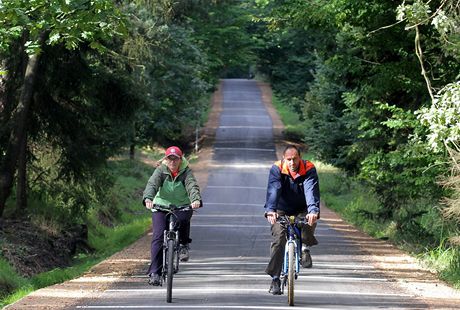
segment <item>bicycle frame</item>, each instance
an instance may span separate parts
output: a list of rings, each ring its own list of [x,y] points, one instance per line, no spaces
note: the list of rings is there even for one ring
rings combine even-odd
[[[307,224],[306,219],[301,219],[294,216],[283,216],[278,219],[279,224],[286,228],[286,241],[284,257],[281,273],[281,291],[284,295],[284,289],[287,285],[288,291],[288,304],[293,307],[294,304],[294,291],[295,281],[298,277],[300,265],[302,245],[301,238],[301,229],[299,224]]]
[[[179,233],[176,226],[176,221],[174,213],[170,211],[167,215],[168,228],[164,231],[163,254],[163,263],[162,278],[162,282],[166,280],[167,275],[169,266],[168,265],[168,250],[169,240],[174,241],[174,247],[173,245],[174,253],[174,258],[173,273],[177,273],[179,269],[179,257],[178,253],[179,249]]]
[[[297,279],[300,268],[301,246],[300,238],[301,232],[299,228],[297,227],[295,222],[291,223],[287,227],[287,239],[285,247],[285,252],[282,271],[282,276],[288,275],[288,252],[289,244],[293,243],[295,248],[295,262],[296,260],[295,269],[295,277]]]
[[[301,233],[300,229],[297,225],[298,221],[297,222],[294,216],[290,216],[285,219],[286,229],[287,227],[287,232],[284,258],[282,270],[281,274],[282,284],[282,290],[284,294],[284,287],[286,284],[289,266],[288,260],[289,260],[288,250],[289,248],[289,244],[294,244],[295,252],[295,279],[297,279],[299,272],[300,268],[301,248]]]
[[[172,299],[172,291],[173,275],[179,271],[179,234],[177,222],[177,216],[174,212],[186,211],[191,209],[189,205],[185,206],[170,206],[169,208],[158,206],[154,209],[158,211],[166,212],[166,217],[167,227],[164,231],[163,248],[163,265],[160,280],[160,285],[161,287],[165,281],[167,284],[166,302],[171,303]]]

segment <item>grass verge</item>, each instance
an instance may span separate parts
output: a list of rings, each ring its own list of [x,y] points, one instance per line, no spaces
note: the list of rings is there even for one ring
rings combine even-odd
[[[133,161],[121,157],[109,162],[109,170],[116,178],[115,184],[111,191],[111,201],[106,206],[93,206],[90,210],[87,218],[88,232],[88,243],[95,250],[90,254],[78,254],[73,259],[72,266],[65,268],[58,268],[27,278],[21,277],[4,259],[0,258],[0,308],[12,303],[38,289],[65,281],[79,276],[101,261],[134,242],[146,232],[150,223],[150,213],[140,206],[140,201],[143,189],[154,168],[137,160]],[[148,157],[158,159],[161,155],[147,149]],[[110,226],[101,224],[101,217],[105,218],[104,222],[110,222]],[[1,292],[13,292],[8,294],[1,294]]]
[[[298,115],[287,105],[274,94],[272,97],[272,103],[276,109],[284,125],[284,131],[283,133],[286,139],[296,141],[301,141],[305,135],[306,129],[306,121],[300,121]]]

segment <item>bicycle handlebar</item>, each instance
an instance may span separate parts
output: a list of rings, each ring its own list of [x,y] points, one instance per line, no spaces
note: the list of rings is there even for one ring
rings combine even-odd
[[[277,218],[277,222],[282,225],[291,224],[308,224],[308,220],[304,219],[297,219],[299,218],[295,217],[294,221],[291,221],[290,216],[286,215],[284,215]]]
[[[165,206],[155,204],[151,210],[152,210],[152,212],[156,210],[157,211],[169,212],[178,211],[184,211],[193,210],[190,204],[178,206],[175,205]]]

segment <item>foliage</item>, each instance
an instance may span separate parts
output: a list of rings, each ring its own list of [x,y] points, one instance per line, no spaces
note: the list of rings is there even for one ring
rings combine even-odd
[[[420,0],[416,0],[411,3],[404,3],[399,5],[396,10],[397,15],[396,16],[397,20],[406,22],[406,29],[410,30],[420,25],[431,25],[435,28],[439,35],[439,42],[444,52],[456,57],[460,57],[460,24],[459,20],[460,13],[458,9],[458,1],[453,0],[437,1],[430,3],[431,1],[424,2]]]
[[[188,18],[187,22],[193,29],[192,37],[201,50],[206,54],[208,63],[208,69],[212,77],[246,77],[251,64],[255,62],[255,55],[254,50],[258,43],[256,39],[251,36],[252,19],[253,10],[250,3],[231,1],[232,0],[220,1],[205,1],[196,6],[186,14]],[[228,76],[232,71],[237,74],[234,76]]]
[[[418,111],[419,119],[428,129],[428,147],[438,153],[448,152],[450,156],[451,168],[451,174],[444,179],[441,183],[452,193],[444,199],[445,206],[443,213],[448,220],[460,221],[459,202],[460,190],[457,185],[459,173],[458,157],[460,137],[459,132],[460,93],[459,82],[448,83],[434,96],[430,78],[425,71],[424,51],[421,43],[419,26],[428,24],[431,19],[431,25],[437,30],[439,37],[432,37],[439,41],[442,54],[451,56],[458,62],[460,58],[460,36],[458,2],[454,1],[443,1],[437,5],[435,12],[431,15],[430,2],[414,1],[414,3],[406,5],[404,3],[397,8],[398,19],[407,23],[406,29],[416,29],[416,51],[428,89],[432,99],[431,108],[423,108]],[[457,223],[452,230],[453,234],[449,239],[456,246],[460,245],[458,233],[459,227]],[[458,70],[453,70],[454,74],[458,74]],[[454,77],[458,81],[458,75]],[[442,76],[446,76],[443,71]]]
[[[428,127],[429,133],[427,136],[429,145],[431,149],[438,152],[449,148],[460,150],[460,82],[457,82],[448,84],[440,90],[430,108],[422,108],[418,113],[418,117],[422,124]]]
[[[445,159],[442,154],[430,154],[423,145],[427,139],[413,140],[413,136],[425,137],[427,132],[414,116],[414,111],[427,105],[429,100],[417,60],[413,51],[412,38],[399,23],[394,23],[397,4],[391,1],[374,1],[363,3],[352,1],[270,1],[264,3],[268,13],[267,19],[271,32],[267,39],[270,43],[274,38],[281,38],[289,30],[304,31],[307,35],[291,37],[291,47],[309,43],[309,47],[297,55],[305,60],[304,73],[297,76],[297,83],[306,85],[302,113],[307,125],[305,141],[320,159],[345,169],[349,174],[358,176],[374,188],[379,196],[388,217],[395,215],[390,209],[408,208],[414,200],[436,193],[430,201],[440,197],[436,180],[445,173],[445,167],[437,166]],[[435,53],[437,39],[428,31],[427,36],[436,40],[425,56],[428,62],[439,64],[431,69],[440,79],[435,81],[436,86],[455,76],[455,66],[451,55]],[[429,12],[422,16],[415,11],[406,11],[414,20],[422,21]],[[272,79],[276,87],[290,80],[282,77],[282,82]],[[286,91],[286,101],[299,96]],[[278,46],[281,51],[291,51],[287,44]],[[284,66],[275,64],[271,72],[275,72]]]
[[[248,13],[243,14],[245,6],[231,1],[220,1],[193,3],[186,1],[132,1],[114,2],[109,0],[87,1],[15,1],[1,2],[2,9],[0,15],[2,49],[0,58],[6,89],[4,98],[2,92],[0,145],[5,149],[15,121],[12,115],[19,98],[25,64],[22,52],[40,53],[39,74],[28,124],[28,160],[31,170],[27,176],[34,194],[57,206],[69,219],[79,213],[84,214],[93,202],[103,200],[103,188],[110,185],[110,179],[103,175],[105,161],[126,146],[176,142],[185,145],[194,129],[202,124],[202,117],[207,105],[207,93],[212,90],[219,74],[227,67],[251,62],[251,38],[244,32],[250,20]],[[229,43],[224,46],[215,42],[217,38]],[[2,151],[0,161],[6,155]]]
[[[269,33],[261,36],[270,48],[260,50],[261,63],[274,86],[285,105],[296,101],[302,108],[294,107],[300,119],[305,119],[305,141],[318,159],[343,169],[348,176],[354,176],[372,197],[359,192],[342,191],[345,181],[330,182],[328,173],[320,176],[333,186],[322,186],[326,203],[338,210],[376,236],[411,244],[423,237],[420,248],[414,245],[411,250],[425,252],[442,244],[442,252],[458,251],[458,187],[452,184],[458,184],[458,161],[452,160],[452,171],[447,159],[455,157],[458,145],[459,103],[458,90],[459,54],[458,1],[404,1],[401,5],[392,1],[273,1],[257,1],[263,8],[263,20]],[[441,272],[449,270],[458,275],[458,269],[453,259],[449,266],[437,269]],[[298,59],[295,71],[284,65]],[[294,83],[290,78],[290,71],[295,72]],[[303,85],[294,89],[288,88],[293,85]]]
[[[115,35],[120,35],[123,31],[124,25],[122,16],[112,0],[84,1],[86,0],[69,1],[19,0],[1,1],[0,7],[0,50],[7,50],[12,41],[19,38],[24,33],[28,33],[28,39],[25,45],[28,54],[36,54],[40,52],[42,47],[39,38],[41,34],[46,33],[48,45],[64,44],[67,49],[75,50],[84,42],[89,42],[90,47],[100,50],[105,50],[100,42],[107,41]]]
[[[138,113],[135,125],[136,131],[135,141],[141,145],[157,143],[167,144],[173,141],[180,144],[187,140],[196,126],[200,126],[201,115],[206,109],[206,93],[213,89],[219,75],[229,67],[250,62],[251,56],[251,40],[244,30],[249,19],[242,6],[231,1],[200,2],[194,3],[187,1],[154,1],[146,3],[126,5],[126,9],[133,18],[130,27],[130,35],[124,43],[122,53],[135,60],[131,66],[138,75],[141,88],[145,95],[145,105]]]

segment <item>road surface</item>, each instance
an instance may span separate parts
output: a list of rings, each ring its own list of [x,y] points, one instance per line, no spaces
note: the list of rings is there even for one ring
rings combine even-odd
[[[222,111],[214,114],[220,108],[213,108],[210,119],[212,124],[219,123],[214,139],[212,160],[208,163],[209,148],[205,146],[200,158],[202,168],[204,163],[209,167],[198,169],[201,176],[208,169],[207,182],[202,180],[205,206],[192,217],[191,261],[181,264],[181,271],[174,277],[173,303],[165,303],[166,288],[148,286],[145,273],[149,264],[149,247],[151,236],[146,235],[130,246],[95,266],[86,274],[78,278],[35,291],[7,308],[8,310],[37,309],[262,309],[289,309],[286,295],[272,296],[268,291],[271,280],[264,272],[269,257],[270,229],[262,214],[269,168],[276,159],[274,132],[278,141],[279,121],[267,99],[268,86],[251,80],[223,80],[220,90]],[[436,277],[419,266],[414,259],[382,240],[375,240],[360,232],[323,206],[316,234],[319,244],[312,249],[313,269],[302,269],[295,288],[295,308],[302,309],[460,309],[460,293],[439,281]],[[319,176],[321,184],[321,173],[328,172],[320,168]],[[217,114],[220,122],[214,120]]]
[[[255,81],[239,79],[223,80],[222,110],[214,144],[214,156],[210,165],[207,186],[202,189],[205,207],[201,209],[193,216],[192,231],[191,258],[189,262],[181,264],[181,271],[174,277],[173,302],[169,304],[165,301],[165,287],[152,287],[147,285],[143,270],[126,281],[120,281],[108,289],[98,298],[76,305],[80,309],[282,309],[289,309],[286,295],[274,296],[268,293],[271,279],[263,272],[269,257],[270,227],[262,215],[269,168],[276,159],[276,155],[272,129],[272,121],[262,100],[260,90]],[[401,287],[398,282],[384,276],[368,259],[359,236],[349,236],[345,225],[325,214],[317,226],[317,237],[320,244],[312,249],[313,269],[302,269],[295,288],[295,307],[305,309],[425,309],[430,307],[410,291]]]

